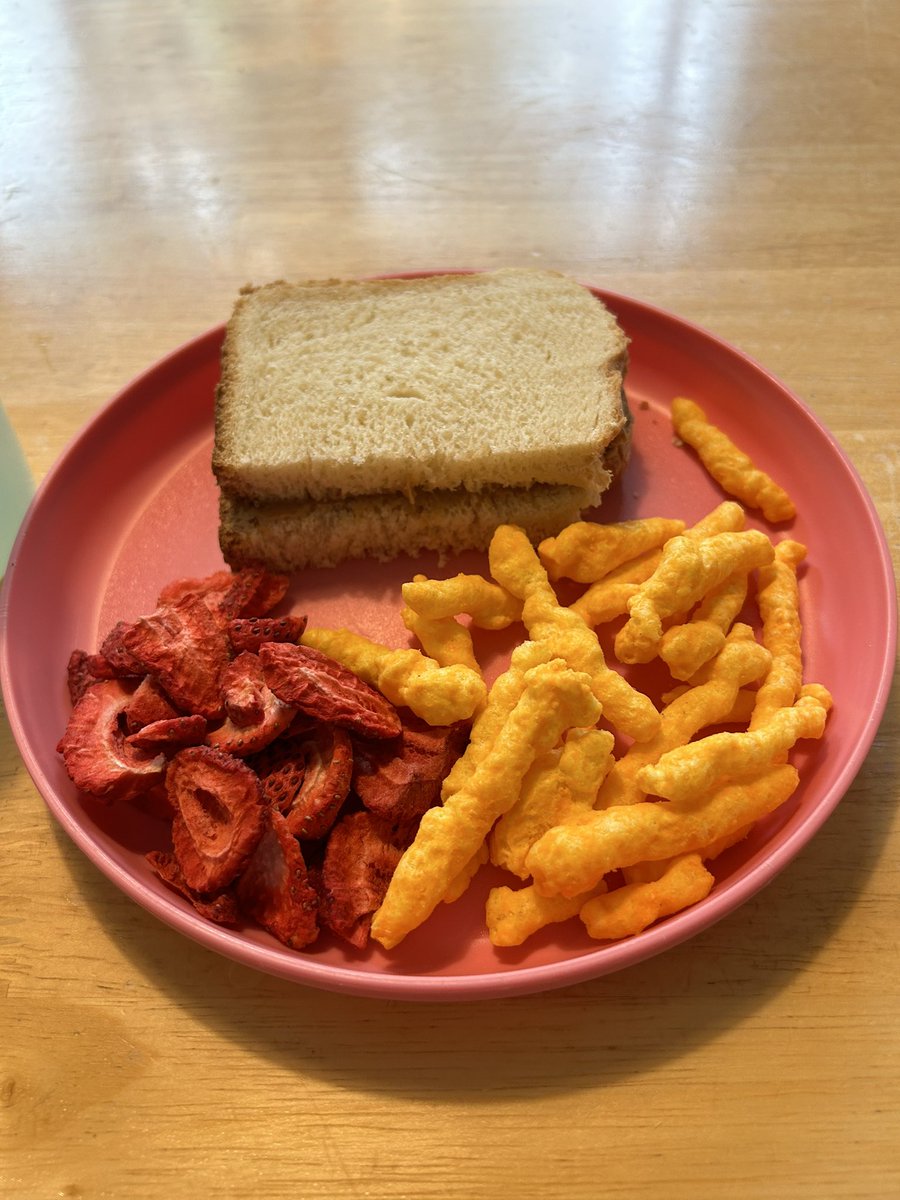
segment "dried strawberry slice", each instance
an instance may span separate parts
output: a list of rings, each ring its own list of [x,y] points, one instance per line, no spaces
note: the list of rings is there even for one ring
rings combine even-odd
[[[266,711],[265,693],[270,691],[265,683],[261,664],[256,654],[245,652],[237,656],[223,671],[221,685],[226,714],[235,724],[241,727],[260,723]]]
[[[205,718],[198,714],[161,719],[147,724],[125,738],[126,742],[130,746],[149,751],[160,752],[200,744],[205,740],[207,723]]]
[[[157,607],[167,607],[176,604],[187,596],[195,596],[209,600],[218,608],[221,597],[227,594],[233,583],[233,573],[227,568],[206,576],[197,578],[184,578],[175,580],[166,585],[159,594],[157,601]]]
[[[132,696],[129,689],[116,679],[97,683],[88,687],[74,706],[66,730],[57,747],[63,758],[68,774],[77,788],[108,802],[132,798],[148,790],[163,777],[166,760],[162,754],[154,755],[128,745],[120,726],[120,718]]]
[[[368,941],[372,916],[382,903],[391,879],[402,854],[402,848],[393,842],[390,824],[365,810],[345,815],[330,833],[320,876],[320,920],[322,925],[358,949],[364,949]]]
[[[431,726],[411,713],[404,712],[402,734],[396,742],[355,743],[353,789],[367,809],[387,819],[401,824],[417,820],[439,800],[443,780],[465,747],[468,737],[468,726],[463,722],[448,726]]]
[[[292,758],[281,768],[281,780],[285,779],[285,765],[300,782],[285,805],[283,800],[279,807],[285,816],[290,830],[298,839],[313,840],[324,837],[332,826],[349,793],[353,767],[353,750],[347,731],[321,723],[304,735],[291,739]],[[271,794],[272,783],[261,777],[265,796]]]
[[[228,625],[228,631],[232,646],[237,651],[250,651],[256,653],[264,642],[297,642],[305,630],[307,623],[307,616],[286,615],[279,617],[245,617],[231,620]]]
[[[104,678],[109,678],[109,675],[99,674],[93,669],[92,660],[95,657],[82,650],[74,650],[70,656],[67,665],[67,682],[70,701],[74,706],[88,687]]]
[[[122,636],[125,647],[141,665],[141,673],[150,673],[178,707],[188,714],[199,714],[211,720],[220,717],[224,710],[220,689],[221,675],[230,658],[228,638],[203,600],[194,595],[189,595],[170,606],[162,606],[149,616],[140,618],[125,630]]]
[[[167,793],[175,811],[172,827],[174,853],[188,887],[201,893],[214,892],[228,886],[244,867],[262,836],[264,807],[259,782],[255,774],[239,759],[208,746],[194,746],[179,751],[170,762],[166,778]]]
[[[138,685],[133,694],[125,711],[125,720],[128,731],[132,733],[151,723],[177,717],[181,715],[155,680],[149,676],[145,676]]]
[[[133,623],[118,621],[99,645],[98,657],[108,665],[108,669],[116,676],[140,676],[144,674],[143,668],[126,644],[126,639]],[[96,666],[100,666],[99,661]]]
[[[221,925],[236,927],[240,922],[240,912],[233,891],[225,889],[212,893],[199,893],[188,887],[182,872],[174,855],[159,851],[152,851],[145,856],[147,861],[158,877],[172,889],[190,901],[196,911],[205,918]]]
[[[285,643],[266,643],[261,646],[259,655],[268,685],[280,699],[325,722],[346,728],[364,737],[375,738],[395,737],[402,731],[399,717],[394,707],[380,694],[339,663],[313,648]]]
[[[296,715],[296,709],[277,698],[266,684],[261,662],[255,654],[242,653],[230,663],[223,673],[222,684],[227,715],[222,724],[208,733],[206,743],[241,757],[259,752],[288,728]]]
[[[288,829],[284,818],[275,810],[267,809],[262,837],[236,885],[238,900],[242,909],[282,943],[294,949],[300,949],[314,941],[318,933],[318,896],[310,883],[300,845]]]
[[[234,572],[232,585],[222,600],[220,610],[228,619],[264,616],[282,600],[288,591],[290,580],[287,574],[276,574],[261,566],[250,566]]]

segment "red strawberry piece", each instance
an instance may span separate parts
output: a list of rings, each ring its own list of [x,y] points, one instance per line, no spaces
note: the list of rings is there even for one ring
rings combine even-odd
[[[243,653],[233,660],[223,672],[222,685],[227,715],[221,725],[209,732],[206,739],[207,744],[242,757],[259,752],[288,728],[296,715],[296,709],[277,698],[266,684],[261,662],[255,654]]]
[[[57,747],[63,757],[67,772],[77,788],[107,802],[130,799],[148,790],[163,777],[166,760],[162,754],[153,754],[128,745],[121,728],[120,719],[130,699],[131,692],[119,680],[109,680],[96,683],[88,687],[74,706],[66,730]]]
[[[100,644],[98,655],[99,659],[104,660],[114,676],[140,676],[145,673],[140,663],[126,645],[126,637],[132,626],[131,622],[119,621],[109,632]],[[101,665],[97,662],[97,669]]]
[[[314,941],[318,933],[318,896],[310,882],[300,845],[290,832],[283,817],[274,809],[266,809],[264,829],[261,839],[237,882],[236,891],[241,908],[282,943],[294,949],[300,949]]]
[[[353,753],[349,735],[338,727],[319,724],[306,734],[293,738],[287,745],[291,757],[282,762],[276,782],[271,776],[261,778],[264,794],[268,798],[280,783],[284,794],[288,778],[299,781],[292,794],[282,795],[277,806],[284,815],[290,830],[297,838],[315,840],[325,836],[334,823],[349,792],[353,766]]]
[[[166,607],[174,605],[189,595],[209,599],[217,608],[222,597],[227,594],[233,583],[233,573],[228,569],[224,569],[200,578],[184,578],[172,581],[163,588],[157,599],[157,607]]]
[[[70,656],[67,665],[67,683],[70,700],[73,705],[78,701],[88,687],[104,678],[109,678],[109,675],[98,674],[94,671],[91,660],[95,657],[82,650],[74,650]]]
[[[154,722],[174,718],[181,715],[154,679],[146,675],[140,682],[132,695],[124,714],[127,730],[132,733],[145,726]]]
[[[221,602],[221,611],[228,619],[264,616],[282,600],[288,591],[290,580],[287,574],[276,574],[261,566],[244,567],[234,573],[232,585]]]
[[[268,687],[283,701],[324,722],[346,728],[363,737],[386,738],[397,736],[401,730],[401,724],[395,708],[378,692],[330,657],[312,648],[285,643],[264,643],[259,653]]]
[[[221,925],[236,927],[240,922],[240,913],[233,891],[229,889],[224,889],[214,893],[199,893],[189,888],[173,854],[153,850],[145,856],[148,863],[159,878],[177,893],[188,899],[198,913],[207,919]]]
[[[416,821],[439,800],[443,780],[465,747],[468,737],[468,726],[464,723],[439,727],[429,725],[412,714],[404,712],[403,729],[399,739],[389,742],[364,743],[357,741],[355,745],[353,788],[365,807],[375,813],[399,824]]]
[[[231,643],[236,651],[250,651],[256,653],[264,642],[297,642],[304,632],[307,622],[307,616],[286,615],[279,617],[249,617],[232,619],[227,626]]]
[[[221,685],[226,714],[235,724],[242,727],[259,723],[265,712],[265,693],[269,691],[265,683],[261,664],[256,654],[245,652],[237,656],[223,671]]]
[[[381,905],[402,853],[402,848],[393,842],[390,824],[366,810],[345,815],[332,830],[328,839],[320,876],[320,920],[322,925],[358,949],[364,949],[368,941],[372,916]]]
[[[125,738],[128,745],[141,749],[156,752],[163,752],[188,746],[201,744],[205,739],[207,727],[206,719],[198,714],[161,719],[149,723]]]
[[[219,718],[224,710],[220,689],[221,675],[230,658],[227,636],[203,601],[194,595],[189,595],[171,606],[162,606],[149,616],[140,618],[123,632],[123,641],[126,648],[141,665],[141,673],[150,673],[176,705],[186,713],[199,714],[211,720]]]
[[[175,812],[172,825],[172,836],[174,853],[188,887],[195,891],[205,893],[218,891],[228,886],[244,867],[262,836],[264,808],[259,782],[255,774],[238,758],[207,746],[194,746],[179,751],[170,762],[166,777],[167,792]]]

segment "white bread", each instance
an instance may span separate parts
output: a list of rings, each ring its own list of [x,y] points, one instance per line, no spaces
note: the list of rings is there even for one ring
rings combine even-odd
[[[361,496],[332,501],[274,501],[258,505],[222,492],[220,500],[220,544],[226,561],[236,568],[263,560],[272,570],[289,572],[315,566],[333,566],[345,560],[367,557],[387,561],[401,553],[414,556],[426,551],[437,551],[442,557],[469,549],[487,549],[497,525],[509,523],[521,526],[535,543],[552,536],[577,519],[590,504],[588,494],[576,488],[537,484],[530,488],[492,488],[477,493],[464,490],[419,492],[413,501],[398,493]]]
[[[598,502],[628,447],[629,421],[622,388],[628,342],[612,314],[586,288],[557,272],[507,268],[493,272],[368,281],[340,280],[278,283],[243,290],[227,327],[217,399],[213,468],[222,492],[220,542],[230,564],[261,558],[288,570],[368,554],[382,558],[429,549],[448,551],[485,546],[495,525],[508,520],[546,537]]]

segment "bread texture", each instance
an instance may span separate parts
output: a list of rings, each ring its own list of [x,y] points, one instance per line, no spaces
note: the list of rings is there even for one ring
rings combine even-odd
[[[221,490],[220,543],[232,566],[259,558],[284,571],[368,555],[382,559],[429,550],[445,553],[486,546],[497,523],[518,523],[536,538],[547,537],[597,503],[628,454],[630,424],[622,386],[627,364],[627,339],[612,314],[586,288],[558,272],[513,268],[490,272],[372,280],[285,281],[243,290],[227,326],[217,398],[213,469]]]
[[[258,504],[220,494],[220,543],[225,559],[236,568],[263,560],[273,570],[290,572],[310,567],[334,566],[347,559],[370,558],[387,561],[402,553],[413,556],[430,550],[443,557],[471,549],[486,550],[498,525],[508,523],[522,527],[534,542],[552,537],[589,507],[589,494],[579,489],[537,483],[530,488],[493,488],[471,493],[464,489],[418,493],[412,501],[400,493],[359,496],[333,501],[275,501]]]

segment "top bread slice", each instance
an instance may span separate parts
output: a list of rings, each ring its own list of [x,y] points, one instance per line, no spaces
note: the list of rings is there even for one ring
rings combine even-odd
[[[627,363],[627,340],[611,312],[582,285],[554,271],[510,268],[491,272],[398,279],[280,282],[243,290],[227,327],[217,399],[213,469],[220,486],[230,497],[260,503],[290,500],[337,500],[355,496],[399,493],[414,501],[416,493],[557,485],[580,489],[596,504],[611,480],[603,452],[627,426],[621,386]]]

